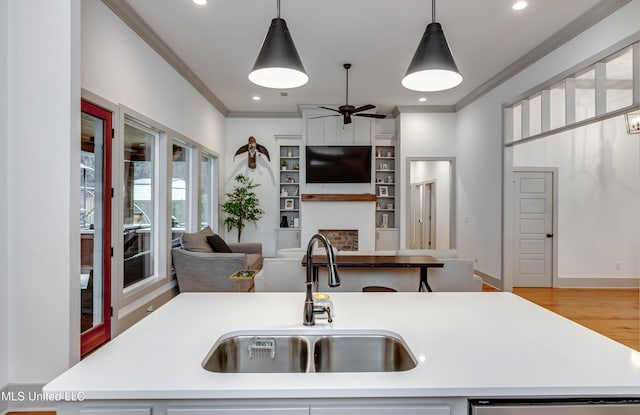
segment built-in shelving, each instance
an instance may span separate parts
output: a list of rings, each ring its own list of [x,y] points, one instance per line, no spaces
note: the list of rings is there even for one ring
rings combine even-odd
[[[396,224],[396,197],[397,193],[396,184],[396,149],[394,145],[377,145],[375,148],[375,158],[374,162],[375,174],[376,210],[376,228],[394,228]]]
[[[280,194],[279,198],[280,228],[299,228],[300,212],[300,146],[296,145],[281,145],[279,149],[279,163],[280,167],[279,174],[279,190]]]

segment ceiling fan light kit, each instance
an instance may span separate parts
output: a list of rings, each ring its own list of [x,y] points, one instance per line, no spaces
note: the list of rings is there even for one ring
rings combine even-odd
[[[402,81],[402,85],[407,88],[416,91],[431,92],[444,90],[452,88],[460,84],[463,79],[458,69],[445,37],[441,24],[435,21],[435,0],[432,0],[432,22],[428,24],[406,73]]]
[[[251,72],[248,76],[250,81],[260,86],[279,89],[294,88],[304,85],[309,80],[290,33],[285,20],[280,17],[280,0],[277,0],[277,17],[272,20],[258,56]]]

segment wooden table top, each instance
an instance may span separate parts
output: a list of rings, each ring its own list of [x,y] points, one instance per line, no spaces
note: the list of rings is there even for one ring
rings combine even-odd
[[[365,256],[357,255],[335,255],[336,265],[343,267],[402,267],[419,268],[428,267],[441,268],[445,264],[431,256],[391,256],[369,255]],[[312,255],[313,266],[326,266],[328,262],[326,255]],[[302,260],[303,266],[306,266],[306,254]]]

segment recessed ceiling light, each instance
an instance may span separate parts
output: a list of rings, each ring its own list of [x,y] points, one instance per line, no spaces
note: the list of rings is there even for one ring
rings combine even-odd
[[[521,10],[527,7],[528,5],[529,4],[525,1],[520,0],[520,1],[515,2],[512,7],[513,10]]]
[[[419,101],[422,102],[426,102],[427,100],[427,98],[426,97],[423,97],[419,98]]]
[[[197,5],[205,5],[207,4],[207,0],[193,0],[193,2]]]
[[[260,101],[261,99],[261,97],[259,96],[254,96],[251,98],[255,101]]]

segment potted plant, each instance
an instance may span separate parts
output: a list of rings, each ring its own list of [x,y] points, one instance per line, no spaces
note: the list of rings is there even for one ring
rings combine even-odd
[[[238,228],[238,233],[237,242],[240,242],[242,231],[247,222],[257,222],[265,213],[260,207],[259,199],[252,190],[261,185],[253,183],[253,180],[241,174],[234,177],[236,184],[231,192],[225,194],[227,200],[222,206],[223,211],[226,215],[224,222],[228,232],[234,228]]]
[[[286,161],[285,160],[281,160],[280,165],[281,163],[281,170],[287,170],[288,166]]]

